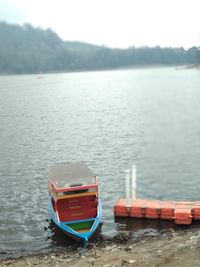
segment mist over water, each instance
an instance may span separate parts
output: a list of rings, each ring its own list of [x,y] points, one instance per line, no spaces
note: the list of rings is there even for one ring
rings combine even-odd
[[[55,233],[52,229],[47,209],[47,174],[49,165],[60,162],[84,162],[99,176],[100,190],[103,207],[103,225],[101,234],[111,236],[116,234],[119,228],[113,217],[113,207],[115,203],[123,193],[124,185],[124,170],[131,167],[132,163],[136,163],[138,172],[137,191],[138,197],[149,198],[184,200],[200,200],[200,187],[199,183],[200,173],[199,163],[200,157],[200,92],[199,88],[200,80],[199,70],[177,70],[173,68],[153,68],[128,70],[58,74],[47,74],[38,80],[36,75],[0,76],[0,193],[1,197],[0,208],[0,258],[5,253],[35,252],[42,249],[50,249],[54,244]]]

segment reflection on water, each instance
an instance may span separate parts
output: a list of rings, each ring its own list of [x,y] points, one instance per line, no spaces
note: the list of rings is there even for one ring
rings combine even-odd
[[[73,242],[74,241],[70,238],[69,238],[57,227],[56,226],[52,220],[49,220],[49,224],[48,228],[49,228],[52,234],[51,235],[51,236],[47,238],[50,240],[53,245],[62,246],[74,246],[78,247],[79,243]]]
[[[171,230],[180,230],[192,228],[196,227],[200,227],[200,222],[198,221],[193,221],[192,225],[187,226],[174,224],[173,221],[166,220],[152,219],[127,218],[117,217],[115,219],[116,227],[118,232],[130,232],[132,233],[132,237],[135,241],[136,240],[144,236],[157,236],[163,233],[164,232]]]

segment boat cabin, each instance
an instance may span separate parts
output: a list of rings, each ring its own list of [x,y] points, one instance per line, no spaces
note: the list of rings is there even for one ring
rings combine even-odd
[[[57,217],[58,221],[63,222],[70,222],[78,220],[84,220],[94,218],[97,216],[98,196],[98,180],[96,175],[85,165],[81,163],[65,163],[52,166],[49,169],[49,180],[48,184],[49,194],[51,199],[51,203],[54,211]]]

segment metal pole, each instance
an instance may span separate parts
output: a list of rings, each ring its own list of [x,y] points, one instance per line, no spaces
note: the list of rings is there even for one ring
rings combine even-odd
[[[128,170],[125,170],[125,182],[126,196],[126,207],[130,207],[130,196],[131,198],[130,189],[130,170],[126,169]]]
[[[134,199],[135,201],[136,197],[136,188],[137,184],[136,186],[137,178],[137,172],[136,165],[132,165],[132,172],[131,187],[131,195],[132,199]]]

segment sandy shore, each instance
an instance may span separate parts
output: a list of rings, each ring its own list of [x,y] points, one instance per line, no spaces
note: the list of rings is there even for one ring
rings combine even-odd
[[[164,231],[158,236],[150,235],[149,234],[138,241],[133,241],[129,234],[122,234],[111,240],[98,241],[98,242],[89,244],[88,248],[80,255],[80,249],[74,251],[68,248],[57,249],[51,253],[45,254],[40,254],[32,256],[15,259],[0,260],[0,266],[11,266],[15,267],[36,266],[56,266],[62,267],[66,266],[81,267],[102,266],[106,267],[121,266],[146,266],[157,267],[164,266],[171,267],[188,266],[192,267],[196,266],[200,267],[200,229],[187,229],[179,231],[170,230]]]

